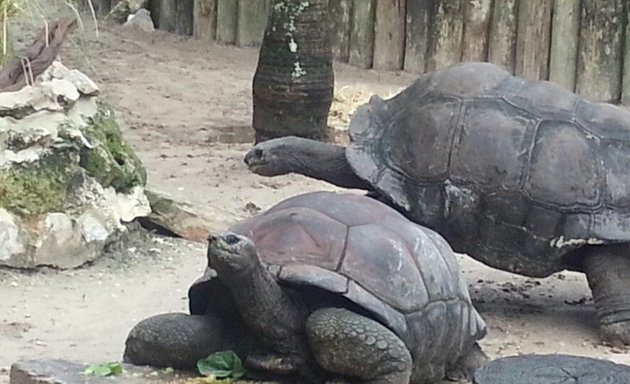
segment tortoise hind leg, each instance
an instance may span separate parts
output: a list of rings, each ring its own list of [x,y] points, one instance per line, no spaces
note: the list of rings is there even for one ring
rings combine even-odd
[[[379,323],[375,321],[345,309],[337,308],[323,308],[312,313],[307,320],[306,329],[308,340],[316,360],[321,367],[332,373],[347,377],[358,378],[360,383],[371,384],[409,384],[412,370],[412,358],[403,341],[391,331]]]
[[[234,349],[230,328],[222,319],[214,316],[190,315],[183,313],[166,313],[149,317],[141,321],[132,328],[127,337],[125,344],[124,361],[136,365],[149,365],[155,367],[170,367],[178,369],[194,369],[198,360],[207,356],[212,353],[226,349]]]
[[[600,324],[600,333],[603,340],[614,345],[630,345],[630,248],[627,244],[589,247],[585,252],[584,268],[592,293]]]

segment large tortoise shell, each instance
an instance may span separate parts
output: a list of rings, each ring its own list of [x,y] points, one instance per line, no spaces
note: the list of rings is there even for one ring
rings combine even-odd
[[[423,75],[416,82],[394,97],[385,101],[375,97],[366,105],[359,108],[350,126],[351,143],[347,149],[347,157],[357,175],[373,184],[376,189],[408,213],[411,219],[438,231],[457,252],[464,252],[495,267],[532,276],[544,276],[571,266],[569,251],[588,245],[630,241],[630,112],[609,104],[589,102],[551,82],[523,80],[490,63],[463,63]]]
[[[455,255],[444,239],[435,232],[413,223],[389,206],[364,196],[321,191],[303,194],[284,200],[267,211],[233,226],[230,230],[253,239],[262,260],[282,284],[317,287],[342,296],[372,313],[375,318],[390,328],[404,340],[414,355],[428,358],[427,353],[439,350],[442,356],[458,356],[476,340],[485,335],[485,324],[472,305],[466,285],[461,276]]]

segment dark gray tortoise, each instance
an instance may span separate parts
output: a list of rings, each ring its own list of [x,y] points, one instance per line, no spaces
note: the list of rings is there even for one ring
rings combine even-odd
[[[190,316],[182,314],[158,315],[144,320],[131,330],[126,343],[125,360],[132,363],[160,366],[189,367],[212,351],[226,349],[237,340],[242,340],[235,348],[246,356],[245,363],[256,371],[277,374],[297,374],[306,381],[347,380],[376,384],[431,383],[444,377],[471,377],[473,371],[485,362],[485,356],[476,342],[486,334],[485,323],[473,307],[454,254],[444,239],[435,232],[412,223],[392,208],[373,199],[358,195],[314,191],[284,200],[267,211],[232,227],[229,231],[209,237],[208,270],[189,290]]]
[[[488,363],[474,374],[473,384],[558,384],[562,383],[571,384],[625,384],[630,383],[630,366],[618,364],[609,361],[578,356],[552,354],[554,355],[524,355],[501,358]]]
[[[396,96],[385,101],[375,96],[357,111],[349,126],[350,143],[346,148],[295,137],[286,137],[259,143],[246,154],[245,161],[253,172],[266,176],[299,173],[344,187],[361,189],[397,208],[412,220],[443,235],[456,252],[466,253],[492,267],[532,277],[543,277],[565,269],[586,272],[599,316],[602,338],[616,344],[630,344],[630,259],[628,244],[630,240],[630,112],[609,104],[589,102],[551,82],[526,80],[512,76],[497,66],[487,63],[464,63],[426,74]]]

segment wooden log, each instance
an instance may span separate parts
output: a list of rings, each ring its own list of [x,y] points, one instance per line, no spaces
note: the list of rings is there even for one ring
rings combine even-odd
[[[349,58],[349,50],[351,27],[351,23],[353,0],[330,0],[329,7],[329,11],[332,27],[331,39],[333,55],[334,59],[343,62],[348,62]]]
[[[375,69],[390,70],[397,70],[402,69],[404,56],[405,38],[405,0],[377,0],[376,7],[373,66]]]
[[[176,17],[177,9],[176,0],[152,0],[153,7],[152,11],[157,28],[170,32],[175,32],[176,26]]]
[[[552,29],[549,68],[549,80],[561,85],[572,91],[575,89],[577,54],[578,49],[580,18],[580,2],[573,0],[555,0],[553,10]]]
[[[176,7],[175,33],[183,35],[189,36],[193,34],[193,20],[194,0],[177,0]]]
[[[580,95],[595,101],[615,102],[620,99],[621,90],[622,54],[622,43],[624,0],[583,0],[582,5],[579,49],[578,53],[576,91]]]
[[[216,35],[216,0],[195,0],[194,4],[193,19],[193,36],[200,40],[214,40]]]
[[[467,0],[465,5],[464,24],[462,61],[487,61],[487,53],[489,24],[492,8],[492,0]]]
[[[427,50],[430,16],[432,7],[431,0],[406,1],[406,26],[405,31],[406,35],[405,44],[404,67],[405,71],[423,73],[425,69],[425,65]]]
[[[271,5],[268,0],[239,0],[238,5],[238,19],[236,37],[236,45],[241,46],[257,46],[261,44],[268,18]]]
[[[236,41],[236,35],[238,19],[238,0],[217,0],[217,20],[216,39],[219,43],[228,44],[234,44]]]
[[[547,0],[519,0],[517,44],[516,45],[515,74],[524,78],[536,80],[548,78],[548,66],[550,45],[551,15],[551,8],[552,2]]]
[[[511,73],[514,73],[514,69],[517,29],[518,0],[502,0],[494,2],[489,30],[488,49],[488,61],[502,67]]]
[[[354,3],[352,14],[352,19],[350,39],[349,60],[349,64],[362,68],[371,68],[373,59],[374,41],[375,0],[359,0]]]
[[[455,63],[460,62],[462,55],[463,25],[463,14],[464,9],[462,0],[439,0],[433,2],[432,17],[430,28],[427,61],[426,70],[429,71],[446,67]]]

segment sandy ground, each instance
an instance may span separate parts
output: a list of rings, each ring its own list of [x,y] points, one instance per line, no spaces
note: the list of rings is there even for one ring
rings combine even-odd
[[[75,35],[64,49],[61,56],[66,65],[83,70],[103,87],[103,97],[116,105],[125,124],[126,135],[148,167],[150,186],[191,202],[200,210],[215,215],[217,222],[228,224],[248,215],[245,205],[251,202],[264,209],[284,198],[302,192],[320,189],[334,190],[332,186],[295,175],[270,179],[262,178],[248,172],[241,159],[251,142],[251,82],[257,59],[257,50],[218,46],[160,32],[144,33],[101,25],[99,39],[88,25],[82,39]],[[37,271],[0,270],[0,383],[7,383],[10,364],[18,359],[38,357],[59,357],[88,362],[120,360],[127,332],[139,319],[162,312],[186,310],[186,288],[201,272],[204,265],[203,245],[148,235],[137,239],[88,266],[70,271],[44,269]],[[598,340],[595,317],[589,290],[584,275],[564,272],[545,279],[530,279],[490,269],[466,257],[460,257],[461,265],[477,307],[489,325],[489,333],[481,345],[491,357],[528,353],[568,353],[630,363],[628,351],[601,345]],[[346,86],[358,87],[387,97],[414,79],[410,74],[379,73],[336,64],[336,87]]]

